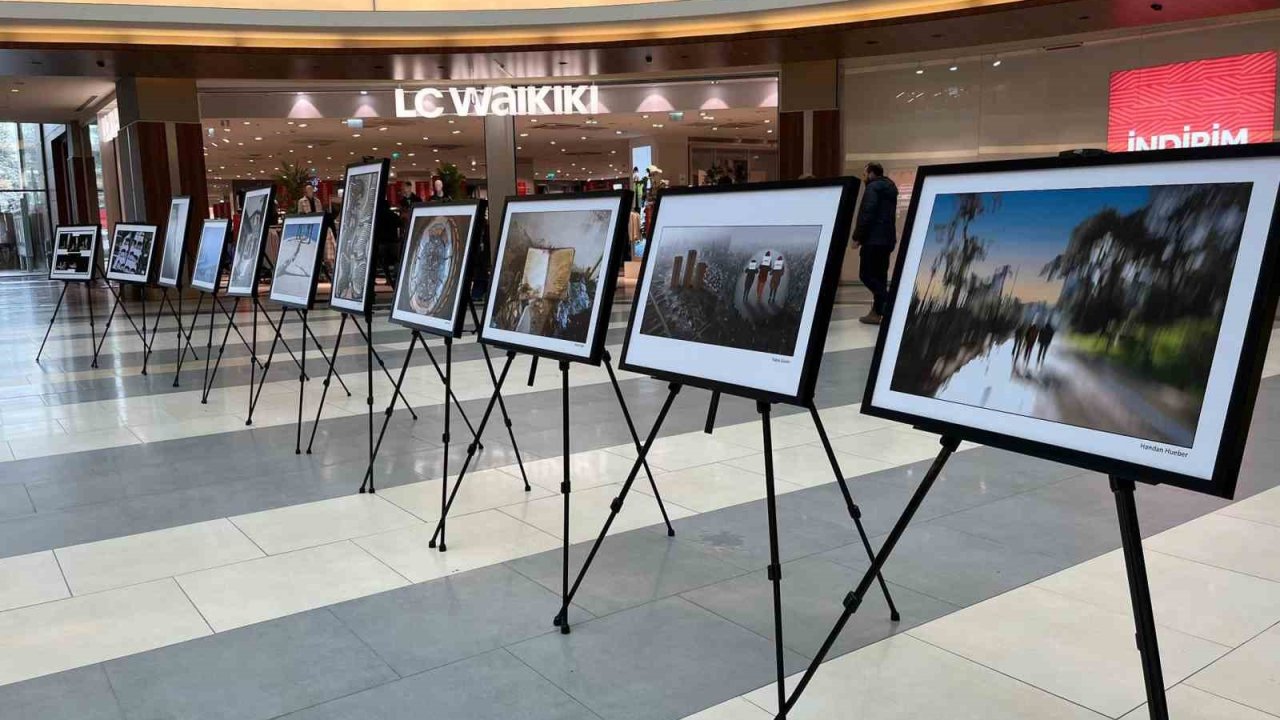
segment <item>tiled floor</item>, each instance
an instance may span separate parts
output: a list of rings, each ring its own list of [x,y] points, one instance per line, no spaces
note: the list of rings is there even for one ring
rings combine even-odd
[[[751,402],[725,398],[714,436],[701,433],[709,395],[682,391],[649,462],[677,536],[669,538],[650,481],[641,473],[571,611],[572,635],[555,632],[564,529],[558,373],[547,363],[530,384],[528,359],[516,360],[504,390],[530,491],[497,412],[450,515],[446,553],[427,548],[440,511],[443,389],[420,347],[404,387],[418,419],[396,406],[374,472],[378,495],[354,494],[368,465],[364,347],[349,328],[336,364],[352,396],[332,383],[311,454],[295,455],[298,369],[278,352],[251,427],[246,427],[251,355],[233,332],[207,404],[200,403],[209,316],[202,316],[194,339],[200,362],[188,357],[174,388],[178,342],[172,320],[162,319],[147,377],[139,375],[143,347],[127,323],[113,324],[96,370],[82,302],[55,324],[40,365],[32,362],[59,288],[43,282],[0,283],[0,427],[0,718],[682,718],[750,720],[773,717],[773,632],[759,416]],[[883,595],[873,591],[791,718],[1131,718],[1140,716],[1143,694],[1111,497],[1104,477],[967,444],[953,459],[884,572],[903,621],[890,623]],[[1280,380],[1265,380],[1241,482],[1240,501],[1232,504],[1168,488],[1140,488],[1138,498],[1174,718],[1280,718],[1280,451]],[[808,413],[777,407],[774,422],[788,673],[802,670],[868,562]],[[859,293],[847,292],[837,308],[820,380],[822,418],[876,546],[938,448],[936,438],[858,413],[874,333],[857,322]],[[572,369],[571,565],[581,563],[636,455],[603,368]],[[478,424],[492,387],[481,347],[469,338],[455,345],[454,388],[469,419]],[[620,372],[621,389],[643,433],[666,396],[665,384]],[[378,321],[373,342],[393,373],[409,348],[407,332]],[[452,475],[465,459],[469,434],[456,411],[448,459]],[[328,352],[340,323],[336,315],[315,311],[309,323]],[[375,420],[381,424],[391,384],[374,368]],[[305,387],[306,433],[320,403],[319,376]],[[607,342],[620,343],[624,308],[616,308]],[[301,325],[288,317],[285,334],[298,352]],[[312,343],[307,366],[317,376],[323,369]]]

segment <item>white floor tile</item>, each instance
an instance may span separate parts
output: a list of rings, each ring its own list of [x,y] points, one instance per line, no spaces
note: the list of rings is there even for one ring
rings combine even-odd
[[[1277,625],[1245,644],[1214,664],[1187,680],[1188,685],[1280,717],[1280,625]]]
[[[210,629],[172,578],[80,597],[75,597],[0,613],[0,684],[6,684],[99,662],[185,641],[210,634]]]
[[[758,421],[715,428],[714,433],[708,437],[749,448],[757,453],[762,453],[764,449],[762,423]],[[771,443],[776,450],[818,441],[818,437],[811,425],[805,426],[792,423],[782,423],[775,420],[771,424]]]
[[[844,436],[832,439],[832,445],[836,450],[850,454],[898,465],[934,458],[941,449],[938,436],[914,431],[909,428],[893,427]]]
[[[561,546],[558,539],[495,509],[449,519],[446,529],[446,553],[430,548],[428,544],[434,531],[434,523],[389,532],[355,540],[357,544],[413,582],[422,582],[460,572],[503,562]]]
[[[1184,682],[1170,690],[1166,695],[1171,717],[1180,720],[1275,720],[1276,716],[1264,713],[1195,688]],[[1150,715],[1146,703],[1124,716],[1121,720],[1149,720]]]
[[[52,551],[45,551],[0,559],[0,611],[69,597],[70,593]]]
[[[505,472],[491,470],[469,471],[462,481],[462,487],[458,491],[450,511],[451,518],[467,514],[549,497],[555,493],[539,485],[533,485],[527,493],[520,479]],[[432,522],[439,519],[441,512],[441,481],[437,479],[409,484],[378,491],[378,496],[391,502],[425,521]],[[457,475],[450,475],[448,490],[452,493],[457,479]]]
[[[699,431],[685,434],[660,437],[655,441],[646,457],[653,470],[677,470],[748,455],[753,452],[750,448],[718,439]],[[639,454],[632,443],[607,448],[608,451],[633,460]]]
[[[572,484],[575,489],[585,489],[602,485],[620,483],[626,480],[635,460],[604,450],[593,450],[571,454],[570,467]],[[558,493],[562,478],[563,467],[562,458],[554,457],[525,462],[524,467],[530,483],[535,484]],[[517,478],[521,478],[519,466],[509,465],[498,469]]]
[[[1274,488],[1216,511],[1220,514],[1261,523],[1280,526],[1280,488]]]
[[[262,552],[226,519],[213,520],[57,549],[56,554],[72,591],[77,596],[229,564],[262,556]]]
[[[421,520],[377,495],[355,494],[331,499],[291,506],[234,517],[230,520],[267,554],[273,555],[410,526],[423,524]]]
[[[1280,527],[1214,513],[1201,517],[1147,539],[1144,544],[1147,548],[1172,555],[1280,582]]]
[[[1280,621],[1280,583],[1270,581],[1148,550],[1145,556],[1155,615],[1157,623],[1185,633],[1231,647],[1237,646]],[[1118,550],[1037,581],[1036,586],[1122,614],[1132,611],[1122,551]]]
[[[51,436],[65,435],[66,432],[61,424],[55,420],[41,420],[23,423],[0,424],[0,442],[7,441],[20,441],[33,437],[37,438]]]
[[[958,720],[1102,720],[1099,715],[911,637],[899,635],[825,663],[788,716],[789,720],[830,720],[834,718],[857,718],[861,720],[910,720],[930,718]],[[776,688],[771,684],[746,696],[751,702],[772,712],[776,709]],[[794,688],[798,676],[789,680],[788,689]]]
[[[735,698],[728,701],[686,717],[682,720],[772,720],[774,716],[755,705],[742,698]]]
[[[406,582],[404,578],[351,542],[343,542],[301,550],[180,576],[177,580],[213,628],[218,632],[404,586]]]
[[[722,463],[713,463],[682,470],[658,474],[655,479],[661,497],[665,500],[697,512],[706,512],[763,498],[767,495],[764,476]],[[781,494],[800,489],[800,486],[775,478],[776,493]],[[653,492],[646,478],[641,477],[633,484],[633,490],[650,496]]]
[[[144,443],[158,442],[189,437],[237,431],[246,429],[243,419],[232,415],[212,415],[212,416],[145,424],[131,425],[130,430]]]
[[[820,445],[811,444],[775,450],[774,455],[775,478],[802,487],[813,487],[835,482],[835,475],[825,451]],[[846,478],[854,477],[894,467],[891,463],[836,451],[837,459],[841,472]],[[763,453],[723,461],[723,463],[764,476],[764,458]]]
[[[860,403],[819,409],[819,415],[828,434],[831,438],[891,427],[906,427],[893,422],[861,413]],[[814,438],[809,442],[818,442],[816,429],[808,411],[779,417],[778,422],[796,425],[811,430]]]
[[[1132,614],[1115,612],[1031,586],[1025,586],[909,631],[915,637],[1113,718],[1128,712],[1146,700],[1139,656],[1134,641]],[[1158,631],[1166,685],[1175,684],[1227,652],[1229,648],[1160,626]]]
[[[583,491],[573,490],[570,500],[570,541],[576,543],[596,538],[608,517],[612,500],[617,496],[621,488],[620,484],[591,488]],[[558,492],[553,496],[531,501],[525,504],[508,506],[501,509],[505,513],[530,524],[557,538],[563,537],[563,500]],[[655,500],[651,497],[636,491],[635,484],[611,529],[611,534],[662,523],[662,516]],[[664,498],[668,516],[673,520],[694,514],[692,511]]]
[[[126,427],[116,427],[110,429],[96,430],[44,437],[30,437],[10,445],[16,458],[23,459],[122,446],[140,444],[141,440]]]
[[[0,462],[6,462],[16,460],[8,442],[0,441]]]

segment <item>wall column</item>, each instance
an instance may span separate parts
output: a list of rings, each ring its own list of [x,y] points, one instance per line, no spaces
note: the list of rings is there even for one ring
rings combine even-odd
[[[782,180],[793,180],[805,175],[832,177],[840,175],[843,164],[840,144],[839,65],[837,60],[782,64],[780,73],[779,86],[779,172]]]
[[[495,250],[500,237],[506,197],[516,193],[517,170],[515,145],[516,135],[514,117],[489,115],[484,117],[484,134],[486,165],[490,241],[491,252]]]
[[[99,216],[98,191],[88,127],[78,122],[67,123],[66,135],[68,142],[67,174],[68,182],[70,219],[74,223],[97,223]]]

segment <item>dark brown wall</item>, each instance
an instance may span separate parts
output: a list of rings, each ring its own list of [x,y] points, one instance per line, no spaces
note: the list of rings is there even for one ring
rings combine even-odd
[[[165,122],[135,122],[139,166],[141,173],[145,211],[144,218],[127,218],[128,221],[143,222],[163,226],[167,220],[171,196],[170,174]]]
[[[185,246],[189,265],[195,253],[198,242],[199,229],[204,218],[208,217],[208,196],[202,132],[202,125],[195,123],[176,123],[174,127],[179,167],[179,187],[174,194],[190,196],[191,200]]]
[[[781,180],[792,180],[797,179],[804,173],[804,112],[799,111],[780,112],[778,116],[779,130],[779,175]]]
[[[843,164],[841,156],[841,136],[840,113],[838,109],[812,111],[812,173],[818,178],[835,177],[841,174]]]

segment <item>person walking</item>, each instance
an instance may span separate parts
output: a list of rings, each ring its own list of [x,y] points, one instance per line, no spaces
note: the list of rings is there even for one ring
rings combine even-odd
[[[889,265],[891,256],[896,244],[896,211],[898,188],[884,173],[883,165],[874,162],[866,164],[865,173],[866,183],[853,236],[853,244],[860,249],[859,278],[873,295],[872,307],[867,314],[859,319],[861,323],[879,325],[888,309],[889,297]]]
[[[298,200],[296,204],[296,213],[305,214],[315,213],[323,211],[323,206],[320,200],[315,193],[315,188],[312,184],[308,183],[303,186],[303,195]]]

